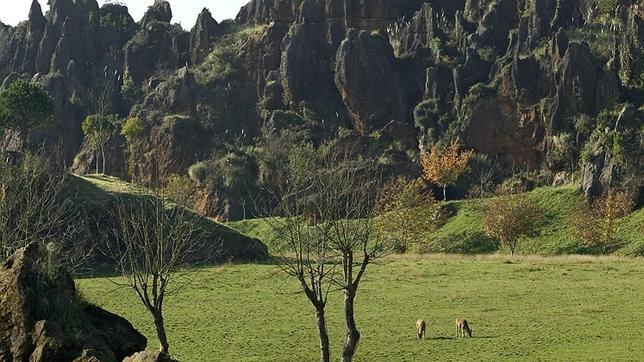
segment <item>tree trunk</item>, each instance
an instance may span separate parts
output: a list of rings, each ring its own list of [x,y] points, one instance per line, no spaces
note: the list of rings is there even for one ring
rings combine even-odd
[[[95,151],[95,164],[96,174],[99,174],[99,152],[97,148]]]
[[[344,306],[346,329],[347,327],[347,338],[344,345],[342,358],[343,362],[352,362],[360,338],[360,334],[357,328],[354,316],[354,309],[355,291],[352,285],[347,285],[345,291]]]
[[[151,312],[153,314],[156,331],[160,344],[160,352],[166,355],[169,355],[169,345],[167,337],[164,323],[164,319],[160,310],[155,310]]]
[[[104,147],[105,146],[101,147],[101,154],[102,160],[103,174],[106,174],[106,164],[105,151]]]
[[[443,188],[443,201],[447,201],[446,192],[447,185],[444,185]]]
[[[330,362],[330,353],[329,338],[326,324],[324,306],[316,306],[316,315],[320,346],[320,358],[321,362]]]

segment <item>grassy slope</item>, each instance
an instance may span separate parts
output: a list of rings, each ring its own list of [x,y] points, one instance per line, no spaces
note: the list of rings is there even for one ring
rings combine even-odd
[[[508,259],[503,256],[472,257],[442,256],[415,257],[405,256],[371,266],[357,298],[357,321],[363,336],[356,358],[363,361],[442,360],[630,360],[644,355],[644,343],[638,327],[644,323],[641,301],[644,297],[644,261],[640,259],[570,257],[545,258],[535,257]],[[166,318],[173,352],[183,361],[312,361],[317,359],[317,339],[312,309],[293,281],[284,277],[274,265],[227,265],[201,270],[195,277],[195,284],[167,300]],[[88,279],[78,281],[83,295],[91,301],[125,317],[150,338],[150,348],[156,348],[157,344],[149,317],[129,290],[116,288],[107,279]],[[332,344],[333,359],[338,359],[343,339],[340,293],[332,294],[327,314]],[[453,319],[465,316],[471,323],[474,339],[454,339]],[[415,321],[420,317],[428,322],[427,340],[415,341]]]
[[[564,187],[550,187],[538,188],[530,193],[530,197],[544,209],[545,221],[537,236],[523,239],[518,245],[517,252],[523,254],[558,255],[563,254],[584,253],[583,247],[575,236],[573,227],[570,223],[571,214],[582,197],[573,185]],[[467,200],[450,202],[457,212],[441,228],[427,236],[425,241],[429,243],[429,251],[441,253],[489,253],[498,251],[498,242],[485,235],[483,227],[483,215],[482,211],[485,200]],[[617,229],[616,236],[624,245],[616,253],[624,255],[644,255],[644,209],[640,209],[621,221]],[[269,226],[263,219],[234,222],[227,224],[240,231],[264,241],[270,246],[272,241],[276,238]]]
[[[123,195],[132,197],[147,196],[153,196],[150,190],[128,183],[117,178],[103,175],[89,175],[76,177],[78,188],[78,195],[84,203],[89,212],[101,215],[107,215],[105,208],[109,208],[113,200],[114,195]],[[236,230],[199,215],[194,214],[199,220],[200,228],[204,229],[214,239],[223,240],[221,253],[225,257],[246,260],[257,260],[266,258],[266,246],[259,241]]]

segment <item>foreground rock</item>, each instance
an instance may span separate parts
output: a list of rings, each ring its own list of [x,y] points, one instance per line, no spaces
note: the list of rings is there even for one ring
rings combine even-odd
[[[166,355],[156,351],[142,351],[124,359],[123,362],[175,362],[178,361]]]
[[[147,340],[127,320],[83,301],[76,292],[73,279],[64,271],[49,265],[47,252],[34,243],[17,252],[0,267],[0,361],[94,361],[120,361],[138,351],[146,349]]]

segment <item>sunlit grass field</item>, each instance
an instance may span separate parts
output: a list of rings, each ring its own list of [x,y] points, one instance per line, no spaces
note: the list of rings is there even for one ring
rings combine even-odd
[[[355,359],[359,361],[500,360],[644,360],[644,335],[641,328],[644,323],[644,260],[627,258],[557,257],[552,258],[491,256],[470,257],[456,256],[407,256],[385,260],[370,267],[357,297],[357,322],[363,336]],[[195,272],[193,284],[166,300],[166,317],[172,353],[182,361],[314,361],[318,359],[318,344],[312,307],[293,281],[283,276],[277,266],[250,264],[213,267]],[[80,290],[88,300],[127,318],[149,338],[149,349],[158,347],[151,321],[131,290],[116,287],[106,278],[78,279]],[[332,360],[339,360],[344,335],[340,291],[332,294],[327,313],[332,345]],[[473,330],[473,338],[456,339],[454,321],[457,317],[467,318]],[[415,321],[420,318],[427,320],[427,340],[417,341],[415,335]]]

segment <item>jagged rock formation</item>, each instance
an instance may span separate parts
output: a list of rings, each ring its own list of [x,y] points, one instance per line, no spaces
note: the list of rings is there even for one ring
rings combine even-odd
[[[141,142],[130,146],[116,134],[112,140],[109,173],[153,184],[169,173],[186,173],[191,165],[205,159],[221,170],[231,148],[262,144],[257,140],[276,133],[271,127],[277,123],[282,128],[306,128],[309,140],[318,145],[345,127],[354,132],[339,144],[372,144],[392,166],[392,174],[419,172],[410,152],[427,149],[433,142],[459,137],[466,145],[499,161],[502,169],[544,169],[553,174],[574,167],[563,161],[557,139],[575,139],[569,158],[577,160],[606,113],[615,118],[626,101],[639,108],[644,99],[644,46],[644,7],[635,0],[620,0],[613,3],[583,0],[253,0],[241,9],[235,21],[217,23],[205,8],[190,33],[172,24],[172,11],[168,2],[156,1],[137,25],[122,6],[109,4],[99,8],[95,1],[54,0],[46,17],[35,0],[28,21],[14,28],[0,25],[0,82],[6,86],[17,78],[28,78],[43,84],[55,99],[57,129],[64,148],[69,164],[80,150],[74,169],[81,173],[92,169],[93,158],[78,126],[84,116],[95,112],[139,117],[147,123]],[[210,188],[200,192],[210,196],[203,204],[243,205],[229,184],[210,173]],[[425,101],[436,105],[435,118],[421,123],[414,119],[414,108]],[[259,175],[252,182],[256,187],[269,172],[255,161],[243,163],[247,175]],[[225,215],[211,215],[238,219],[244,212],[236,205]],[[586,117],[593,119],[589,129],[580,130],[576,120]],[[409,142],[409,129],[416,127],[417,143]],[[282,117],[297,123],[274,122]],[[212,205],[204,209],[222,209]]]
[[[57,269],[48,270],[47,251],[36,244],[32,244],[19,250],[0,267],[0,361],[88,361],[117,361],[145,349],[148,340],[126,320],[95,306],[83,302],[77,295],[73,279],[65,271]]]
[[[214,42],[221,32],[219,24],[213,18],[208,9],[204,8],[198,17],[196,24],[191,31],[190,36],[190,57],[192,64],[197,64],[202,62],[210,53]]]
[[[339,48],[337,53],[335,77],[337,87],[348,110],[357,130],[373,130],[380,129],[391,121],[404,122],[406,117],[405,112],[408,108],[399,75],[395,69],[395,57],[389,41],[383,36],[379,34],[370,34],[365,31],[358,32],[351,30]],[[373,77],[374,73],[382,76]]]

